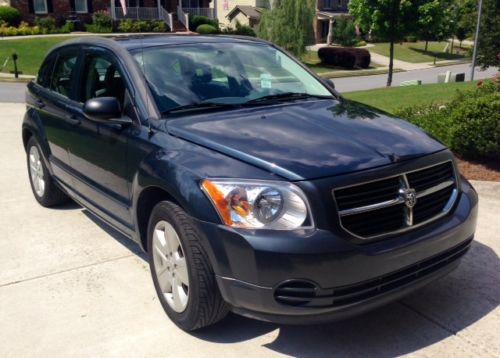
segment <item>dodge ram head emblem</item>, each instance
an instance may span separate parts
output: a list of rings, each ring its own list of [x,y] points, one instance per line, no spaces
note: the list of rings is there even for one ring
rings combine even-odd
[[[417,200],[417,197],[415,189],[404,189],[402,192],[402,197],[404,200],[405,205],[409,208],[413,208],[416,204]]]

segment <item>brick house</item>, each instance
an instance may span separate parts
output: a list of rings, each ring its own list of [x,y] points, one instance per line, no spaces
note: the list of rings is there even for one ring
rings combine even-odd
[[[185,30],[188,24],[187,17],[190,15],[203,15],[214,18],[214,9],[210,6],[210,2],[218,0],[126,0],[127,10],[127,15],[123,13],[119,0],[10,0],[10,5],[16,8],[21,12],[24,21],[32,22],[36,17],[51,16],[57,19],[77,19],[84,22],[90,21],[92,13],[98,11],[108,11],[115,20],[128,18],[133,19],[147,20],[158,19],[164,20],[171,28],[176,26],[180,22],[182,28],[176,30]]]

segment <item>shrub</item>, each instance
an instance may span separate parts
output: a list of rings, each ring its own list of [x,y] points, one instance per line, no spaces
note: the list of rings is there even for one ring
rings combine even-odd
[[[236,26],[235,29],[228,27],[223,30],[222,33],[230,35],[239,35],[255,37],[257,35],[252,27],[245,25],[240,24],[242,23],[236,22]]]
[[[354,23],[349,17],[345,16],[341,16],[337,19],[333,29],[333,41],[343,46],[351,46],[355,45],[357,41],[356,36],[356,31]]]
[[[62,33],[71,33],[74,29],[74,23],[72,22],[66,22],[63,26],[59,28],[59,32]]]
[[[0,23],[4,22],[9,26],[17,26],[20,24],[21,20],[21,13],[17,9],[10,6],[0,6]]]
[[[203,25],[199,25],[196,29],[196,32],[200,34],[216,34],[219,32],[218,29],[211,25],[207,24],[201,24]]]
[[[96,33],[109,33],[113,31],[113,23],[112,19],[106,11],[96,11],[92,16],[92,23],[84,25],[86,30],[86,31]]]
[[[216,28],[218,30],[219,26],[218,20],[213,20],[207,17],[198,15],[194,15],[189,17],[189,27],[190,31],[196,31],[199,26],[202,25],[207,24],[212,26]]]
[[[346,48],[332,47],[324,47],[319,49],[318,56],[323,64],[331,66],[337,66],[347,68],[356,68],[354,67],[368,68],[370,64],[371,58],[369,51],[365,49]]]
[[[367,45],[367,42],[363,40],[359,40],[358,42],[357,40],[356,47],[362,47]]]
[[[409,107],[398,111],[397,115],[420,127],[446,144],[456,154],[467,159],[498,159],[500,155],[500,80],[493,80],[484,84],[474,91],[458,92],[454,98],[444,106],[436,103],[430,105]]]
[[[50,34],[51,33],[55,33],[57,28],[56,26],[56,22],[54,18],[50,16],[47,16],[43,17],[36,17],[35,20],[35,25],[39,27],[42,33]]]
[[[418,41],[418,38],[417,37],[413,35],[410,35],[406,37],[406,42],[409,42],[414,43]]]

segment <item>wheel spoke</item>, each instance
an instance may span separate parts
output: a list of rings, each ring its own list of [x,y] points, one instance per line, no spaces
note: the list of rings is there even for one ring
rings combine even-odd
[[[158,273],[158,283],[160,288],[163,293],[168,293],[172,292],[172,277],[170,272],[165,268],[161,273]]]
[[[185,258],[184,257],[176,260],[175,263],[176,266],[175,271],[176,275],[179,279],[184,285],[189,286],[189,280],[187,266]]]
[[[173,307],[177,312],[182,311],[187,303],[187,297],[186,293],[185,293],[180,281],[177,277],[174,277],[172,283],[172,299],[174,307]]]

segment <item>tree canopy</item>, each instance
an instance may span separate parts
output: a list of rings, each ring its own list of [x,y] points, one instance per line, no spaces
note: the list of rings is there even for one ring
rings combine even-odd
[[[301,56],[305,51],[305,46],[312,42],[313,27],[313,21],[315,14],[315,0],[275,0],[272,10],[265,10],[262,15],[257,30],[258,37],[268,40],[289,51],[296,56]]]

